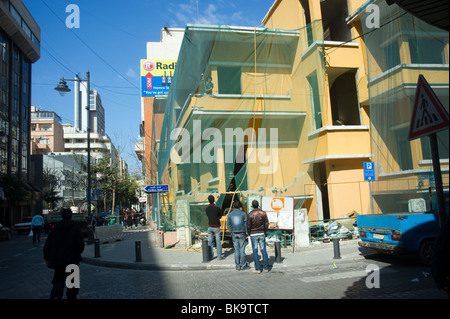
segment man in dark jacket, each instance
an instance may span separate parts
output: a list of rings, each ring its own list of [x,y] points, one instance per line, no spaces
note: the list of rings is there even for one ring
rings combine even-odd
[[[68,265],[76,265],[78,266],[81,260],[81,254],[84,249],[84,243],[82,233],[80,227],[72,219],[72,211],[69,209],[63,209],[61,212],[62,221],[58,222],[48,236],[44,246],[44,258],[49,268],[55,269],[54,276],[52,281],[53,287],[50,297],[52,299],[56,298],[61,299],[63,295],[66,279],[70,272],[66,274],[66,269]],[[75,299],[79,289],[74,287],[70,288],[68,286],[66,295],[68,299]]]
[[[265,238],[269,225],[268,218],[266,212],[258,208],[259,204],[257,200],[253,200],[252,203],[253,210],[249,213],[246,226],[247,228],[247,232],[250,237],[252,245],[254,262],[255,268],[254,273],[258,274],[262,272],[260,264],[258,253],[258,245],[259,245],[263,259],[263,271],[268,273],[269,269],[269,262],[267,253],[266,248]]]
[[[213,258],[213,238],[215,238],[217,251],[217,259],[219,260],[223,259],[222,254],[221,238],[220,225],[220,219],[222,216],[221,209],[214,204],[215,199],[213,195],[209,195],[208,198],[209,203],[210,203],[206,209],[206,214],[208,218],[208,243],[210,251],[210,257]]]

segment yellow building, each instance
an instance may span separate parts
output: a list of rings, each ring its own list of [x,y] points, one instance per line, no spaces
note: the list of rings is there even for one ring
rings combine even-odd
[[[432,26],[406,12],[396,5],[389,5],[384,1],[371,1],[356,9],[348,19],[354,25],[361,25],[360,29],[364,34],[364,50],[367,56],[365,65],[369,87],[371,130],[371,144],[374,162],[377,169],[377,181],[373,183],[372,193],[375,213],[387,213],[411,211],[412,201],[423,201],[423,210],[436,210],[436,190],[432,164],[430,142],[428,136],[409,141],[408,137],[419,75],[425,78],[448,114],[449,106],[449,35],[447,31]],[[448,211],[449,159],[449,138],[448,127],[444,130],[436,133],[446,206]],[[373,8],[379,11],[380,18],[380,28],[372,28]]]
[[[246,210],[252,199],[264,197],[294,197],[294,209],[307,208],[309,220],[334,219],[350,213],[369,214],[373,210],[380,213],[391,212],[384,205],[382,194],[393,194],[387,200],[390,208],[407,209],[408,199],[421,195],[414,186],[405,198],[397,201],[395,189],[385,184],[395,184],[405,176],[413,178],[417,185],[420,174],[429,173],[430,163],[423,158],[416,161],[415,147],[424,147],[419,140],[411,142],[411,161],[424,166],[423,171],[404,172],[401,168],[404,152],[399,147],[409,142],[398,135],[394,144],[380,132],[386,125],[386,132],[401,131],[408,125],[411,112],[406,112],[408,98],[399,102],[398,90],[414,91],[414,79],[422,69],[430,71],[428,79],[448,92],[448,35],[438,39],[444,43],[441,63],[433,66],[403,65],[403,59],[395,60],[378,71],[374,67],[387,53],[382,49],[383,57],[371,48],[381,44],[392,52],[414,56],[400,42],[397,52],[393,40],[376,41],[368,35],[386,32],[384,26],[368,32],[366,20],[374,18],[366,9],[370,2],[359,0],[335,0],[331,1],[309,0],[279,0],[274,2],[263,21],[265,28],[187,25],[172,86],[167,99],[161,138],[158,166],[160,182],[169,184],[170,191],[163,199],[165,213],[176,212],[173,225],[203,229],[208,225],[204,212],[209,194],[215,194],[223,211],[238,197]],[[402,10],[379,3],[381,21],[398,20],[401,35],[410,15],[395,18]],[[364,162],[373,161],[377,168],[377,181],[373,183],[374,204],[372,209],[369,182],[364,180]],[[377,106],[391,93],[389,120]],[[448,150],[448,139],[440,144]],[[389,28],[392,39],[399,36]],[[413,30],[404,30],[410,38]],[[416,45],[422,49],[423,42]]]

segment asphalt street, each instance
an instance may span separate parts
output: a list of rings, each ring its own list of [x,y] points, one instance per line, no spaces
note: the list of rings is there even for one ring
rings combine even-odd
[[[398,258],[376,255],[357,261],[337,261],[317,266],[282,269],[277,269],[268,273],[253,274],[252,270],[238,271],[231,269],[214,270],[176,271],[141,270],[110,268],[82,263],[80,267],[80,299],[165,299],[228,300],[345,299],[448,299],[447,294],[437,290],[430,274],[430,268],[422,265],[412,258]],[[0,242],[0,299],[48,299],[51,288],[52,270],[47,268],[43,259],[42,249],[46,236],[44,235],[41,242],[35,244],[25,235],[14,235],[11,240]],[[368,288],[367,284],[368,276],[367,269],[369,265],[379,267],[379,288]]]

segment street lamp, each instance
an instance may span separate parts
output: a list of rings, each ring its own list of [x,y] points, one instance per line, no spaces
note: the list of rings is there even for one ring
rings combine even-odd
[[[90,73],[88,70],[86,73],[87,99],[86,97],[87,105],[86,103],[87,119],[86,127],[87,133],[87,177],[88,181],[87,190],[87,200],[88,214],[91,218],[91,170],[90,166],[91,162],[90,155],[91,155],[90,144]],[[79,97],[80,92],[79,90],[79,86],[82,80],[76,74],[75,79],[67,79],[61,78],[59,83],[55,90],[59,92],[61,96],[64,96],[66,93],[71,91],[67,85],[66,81],[74,81],[76,90],[75,95],[78,102],[78,109],[81,109],[81,100]],[[79,121],[78,120],[76,115],[75,122]]]

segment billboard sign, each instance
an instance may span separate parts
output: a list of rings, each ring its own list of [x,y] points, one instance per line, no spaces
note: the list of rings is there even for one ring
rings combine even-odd
[[[261,206],[262,210],[266,211],[269,221],[269,229],[293,230],[294,226],[294,197],[262,197],[262,202]]]
[[[151,97],[167,95],[173,78],[177,61],[175,60],[159,60],[141,59],[140,62],[141,86],[141,97]]]

